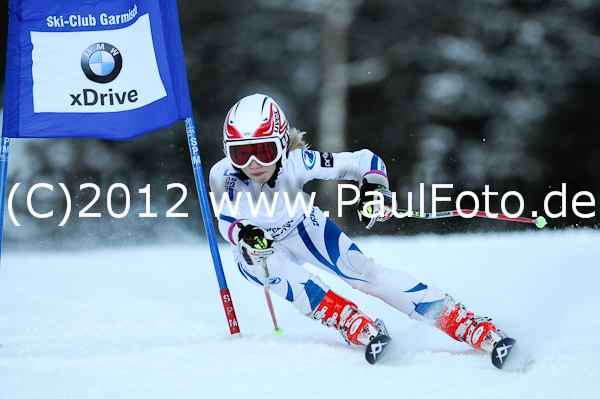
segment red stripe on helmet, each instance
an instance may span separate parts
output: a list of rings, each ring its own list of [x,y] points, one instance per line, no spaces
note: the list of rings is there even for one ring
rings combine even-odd
[[[243,137],[239,131],[231,124],[230,117],[232,111],[231,109],[227,116],[226,121],[226,134],[228,139],[242,139]]]
[[[274,106],[271,102],[270,107],[270,111],[269,120],[260,125],[259,126],[252,135],[253,138],[268,137],[272,135],[274,128],[274,112],[273,110]]]

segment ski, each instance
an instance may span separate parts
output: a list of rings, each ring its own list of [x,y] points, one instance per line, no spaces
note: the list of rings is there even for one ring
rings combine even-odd
[[[491,353],[491,360],[494,366],[501,370],[505,364],[508,358],[516,343],[515,339],[506,337],[499,341],[494,347]]]
[[[380,361],[384,353],[388,348],[392,338],[385,334],[381,334],[371,340],[365,349],[365,355],[366,359],[370,364],[374,364]]]

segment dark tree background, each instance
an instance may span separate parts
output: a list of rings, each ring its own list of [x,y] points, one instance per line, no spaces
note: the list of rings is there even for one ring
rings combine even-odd
[[[580,219],[571,212],[571,199],[578,191],[588,191],[600,200],[600,120],[598,109],[600,97],[600,0],[470,0],[428,2],[379,0],[238,0],[208,1],[180,0],[178,4],[189,84],[205,173],[221,158],[221,128],[227,110],[241,97],[258,91],[272,96],[283,108],[292,125],[308,132],[306,138],[314,149],[329,151],[371,149],[386,161],[393,191],[397,193],[401,207],[407,206],[407,192],[413,192],[413,207],[418,208],[419,182],[426,185],[426,211],[430,211],[430,184],[453,184],[454,188],[440,193],[454,199],[437,207],[452,210],[457,194],[468,189],[480,195],[487,183],[497,195],[490,204],[493,211],[500,211],[500,195],[512,190],[523,194],[525,205],[524,217],[537,210],[542,215],[545,195],[567,183],[567,217],[551,220],[549,228],[597,226],[598,218]],[[5,220],[5,242],[10,249],[25,241],[38,247],[128,244],[160,240],[179,241],[204,235],[184,131],[182,124],[123,143],[91,139],[11,140],[8,189],[19,181],[24,188],[43,181],[56,185],[55,192],[40,190],[35,197],[39,213],[54,209],[56,215],[48,220],[27,218],[26,188],[15,195],[15,213],[22,220],[20,228]],[[533,226],[479,219],[425,221],[403,219],[378,225],[373,234],[407,234],[528,230]],[[132,209],[125,219],[110,218],[106,211],[106,193],[110,184],[121,182],[130,188]],[[92,190],[78,190],[80,183],[93,182],[103,188],[100,200],[89,210],[103,213],[102,219],[80,219],[76,213],[92,199]],[[164,218],[165,211],[179,199],[179,190],[166,190],[167,183],[180,182],[188,187],[188,197],[178,211],[189,212],[189,218]],[[66,204],[56,183],[63,182],[72,189],[75,212],[65,227],[57,228]],[[312,183],[306,188],[317,191],[317,204],[336,214],[333,188]],[[137,217],[145,208],[144,196],[137,191],[150,183],[152,187],[152,206],[159,215],[155,220]],[[352,234],[364,234],[351,208],[337,222]],[[1,43],[5,47],[7,19],[3,14]],[[552,212],[559,212],[560,202],[555,198],[550,203]],[[124,205],[122,195],[113,198],[114,208]],[[508,200],[509,211],[516,211],[517,202]],[[5,65],[5,49],[1,49],[0,65]],[[597,206],[580,209],[586,213],[598,210]]]

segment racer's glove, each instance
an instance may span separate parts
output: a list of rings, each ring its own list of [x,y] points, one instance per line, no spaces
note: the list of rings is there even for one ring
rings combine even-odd
[[[357,210],[359,220],[363,222],[368,230],[378,221],[383,222],[389,219],[392,214],[392,196],[391,192],[388,188],[389,184],[387,176],[381,172],[375,171],[370,171],[363,176],[359,184],[360,194]]]
[[[262,264],[263,260],[275,252],[275,248],[272,247],[273,239],[269,233],[251,224],[245,224],[241,222],[238,222],[235,227],[232,235],[238,239],[238,250],[246,262],[250,265],[258,265]]]

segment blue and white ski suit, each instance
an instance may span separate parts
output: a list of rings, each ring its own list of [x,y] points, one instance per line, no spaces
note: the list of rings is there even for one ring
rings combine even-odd
[[[240,272],[250,282],[262,286],[264,281],[262,266],[247,264],[237,250],[237,237],[231,237],[232,224],[239,220],[255,225],[270,233],[274,239],[275,254],[268,258],[271,291],[291,302],[303,314],[308,315],[317,308],[329,288],[318,276],[302,268],[303,263],[309,263],[338,276],[354,288],[379,298],[415,319],[435,321],[443,307],[445,295],[442,291],[428,286],[399,270],[383,267],[361,252],[358,246],[315,206],[309,209],[309,215],[299,204],[293,213],[289,208],[300,194],[308,205],[311,197],[303,191],[304,184],[314,179],[359,181],[364,174],[371,171],[386,172],[386,166],[380,158],[367,149],[355,152],[329,153],[297,149],[289,152],[287,162],[280,168],[273,187],[241,178],[226,157],[213,166],[210,173],[210,185],[217,204],[224,198],[229,199],[234,206],[237,194],[241,194],[237,209],[229,209],[225,202],[217,214],[219,230],[225,239],[231,242],[234,257]],[[255,209],[248,200],[246,193],[250,193]],[[260,195],[266,200],[257,205]],[[283,193],[289,197],[287,205]]]

